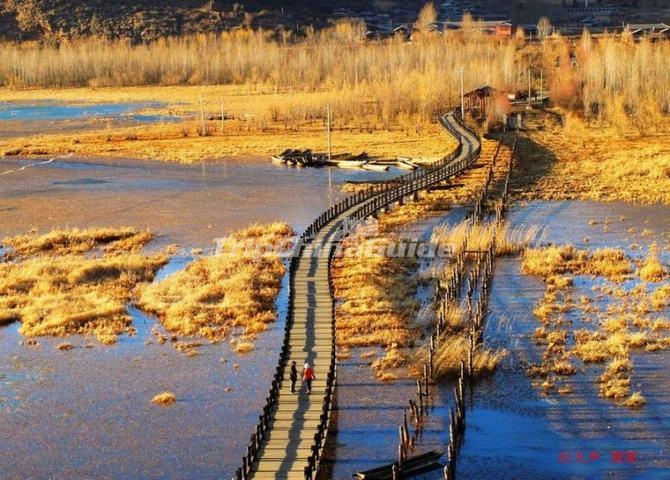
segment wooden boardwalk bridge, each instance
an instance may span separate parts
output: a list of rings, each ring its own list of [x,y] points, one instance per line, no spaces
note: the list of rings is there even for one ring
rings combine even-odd
[[[330,421],[337,373],[334,307],[330,274],[331,259],[339,242],[356,223],[391,205],[456,175],[471,165],[479,156],[481,145],[478,135],[463,123],[456,113],[448,113],[440,117],[440,123],[459,143],[457,148],[448,156],[422,170],[418,170],[387,183],[374,185],[367,190],[355,193],[333,206],[316,219],[299,239],[289,268],[289,299],[284,339],[279,360],[268,396],[240,467],[236,473],[236,480],[260,479],[305,480],[314,478],[318,472]],[[299,388],[294,395],[290,390],[289,371],[294,360],[300,370],[306,361],[313,367],[316,375],[311,394]]]

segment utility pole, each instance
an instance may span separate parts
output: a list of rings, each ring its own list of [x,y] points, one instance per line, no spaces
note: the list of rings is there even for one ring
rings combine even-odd
[[[329,206],[332,206],[334,202],[333,200],[332,179],[332,168],[331,164],[332,156],[332,140],[331,117],[331,111],[329,103],[327,106],[327,127],[328,149],[328,161],[329,165],[328,169],[329,201]]]
[[[332,166],[329,165],[328,170],[328,176],[329,194],[328,192],[329,200],[329,206],[333,206],[334,202],[333,196],[332,179]]]
[[[327,128],[328,150],[328,160],[330,163],[332,156],[332,143],[331,120],[331,112],[330,105],[328,105],[327,108]]]
[[[460,73],[460,80],[461,100],[461,118],[465,119],[464,118],[464,80],[463,78],[464,74],[464,70],[463,66],[461,66]]]
[[[202,91],[200,91],[199,98],[200,103],[201,123],[201,135],[204,136],[206,135],[205,123],[204,112],[204,107],[202,95]]]
[[[223,135],[223,121],[224,121],[226,117],[224,113],[223,112],[223,97],[221,100],[221,135]]]

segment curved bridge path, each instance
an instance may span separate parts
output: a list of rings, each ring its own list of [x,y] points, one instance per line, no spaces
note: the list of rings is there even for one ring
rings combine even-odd
[[[458,148],[448,156],[424,170],[418,170],[399,179],[353,195],[334,206],[318,218],[301,237],[289,270],[289,302],[284,343],[270,393],[240,469],[236,473],[236,479],[279,479],[296,480],[313,479],[317,474],[331,415],[336,376],[334,302],[330,277],[331,258],[338,243],[357,222],[396,202],[402,202],[407,197],[458,174],[472,164],[478,158],[481,147],[479,137],[452,112],[440,117],[440,124],[460,142]],[[289,370],[293,360],[297,365],[299,376],[305,361],[314,367],[316,376],[310,395],[298,380],[295,395],[290,392]]]

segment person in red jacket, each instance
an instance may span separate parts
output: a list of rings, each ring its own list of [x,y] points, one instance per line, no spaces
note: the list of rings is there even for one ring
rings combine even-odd
[[[303,370],[303,381],[307,387],[307,394],[311,393],[312,381],[316,379],[316,377],[313,368],[309,364],[305,362]]]

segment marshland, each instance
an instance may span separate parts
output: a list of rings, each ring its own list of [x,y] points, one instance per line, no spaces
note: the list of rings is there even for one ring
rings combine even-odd
[[[452,473],[461,478],[661,478],[668,475],[670,351],[670,91],[668,79],[670,44],[621,33],[567,38],[555,33],[538,43],[520,33],[505,39],[482,33],[478,22],[466,15],[460,28],[437,34],[429,27],[432,10],[426,6],[407,39],[362,40],[365,24],[352,19],[312,32],[245,30],[164,38],[144,44],[92,36],[54,42],[0,42],[0,356],[0,475],[4,478],[154,478],[230,478],[235,475],[266,400],[282,345],[291,299],[290,255],[304,230],[335,202],[406,174],[401,169],[296,168],[272,164],[269,157],[287,148],[368,154],[377,160],[412,159],[423,173],[459,145],[436,118],[460,104],[461,78],[466,92],[488,85],[494,89],[486,111],[465,108],[465,121],[481,138],[481,155],[462,173],[392,204],[356,225],[337,247],[332,266],[338,384],[318,478],[351,478],[351,474],[398,461],[398,428],[409,415],[409,456],[437,450],[446,464],[451,415],[462,362],[473,365],[465,385],[466,424]],[[420,419],[408,408],[429,361],[434,363]],[[508,97],[529,89],[547,96],[528,103]],[[523,118],[521,129],[503,128],[503,116]],[[481,303],[483,322],[473,332],[473,314]],[[418,478],[444,479],[440,468]]]

